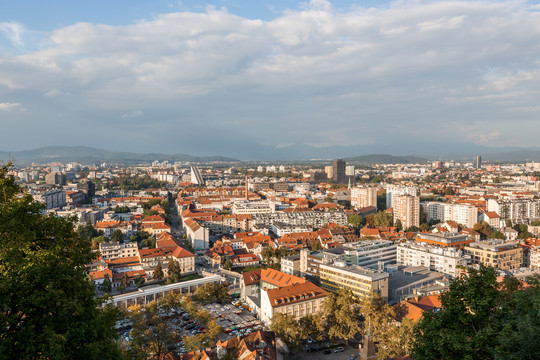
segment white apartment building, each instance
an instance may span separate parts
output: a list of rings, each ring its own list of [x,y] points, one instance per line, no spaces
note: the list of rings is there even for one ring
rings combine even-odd
[[[444,273],[454,277],[458,274],[457,266],[467,266],[470,261],[470,256],[464,255],[463,251],[452,247],[441,247],[424,243],[418,243],[410,241],[408,242],[397,244],[397,262],[399,265],[412,266],[421,266],[426,267],[433,271]]]
[[[45,191],[37,193],[38,194],[33,194],[33,197],[36,201],[44,203],[46,206],[46,211],[51,209],[64,207],[66,204],[66,192],[61,189],[55,189],[53,190]]]
[[[529,256],[529,264],[530,268],[535,269],[540,269],[540,247],[536,246],[535,246],[530,249]]]
[[[99,243],[99,249],[100,253],[103,260],[130,257],[138,256],[138,246],[136,242],[124,243],[110,242],[112,243]]]
[[[364,207],[373,206],[377,208],[377,187],[355,187],[351,189],[351,205],[357,209],[364,208]]]
[[[275,204],[269,201],[262,201],[254,202],[243,201],[239,202],[234,202],[232,206],[232,213],[236,215],[242,214],[243,215],[252,214],[250,215],[259,214],[266,214],[275,212]]]
[[[453,221],[471,229],[478,220],[478,209],[472,205],[468,204],[442,203],[440,202],[425,202],[421,204],[427,216],[427,220],[435,220],[443,222],[446,221]]]
[[[387,185],[386,188],[386,207],[389,208],[394,207],[394,197],[398,195],[406,195],[417,196],[417,188],[415,187],[411,187],[396,185]]]
[[[504,224],[508,220],[516,221],[540,218],[540,199],[514,199],[510,200],[494,199],[489,199],[487,203],[487,211],[496,212],[500,217],[501,224]]]
[[[419,226],[420,218],[420,200],[419,196],[407,195],[393,195],[393,201],[392,199],[393,206],[394,224],[398,220],[400,220],[404,229],[406,229],[412,226]]]
[[[385,266],[389,264],[395,264],[396,262],[397,245],[393,241],[385,240],[368,240],[354,243],[344,244],[344,253],[342,257],[349,265],[356,265],[371,268],[378,268],[380,262],[384,263]]]

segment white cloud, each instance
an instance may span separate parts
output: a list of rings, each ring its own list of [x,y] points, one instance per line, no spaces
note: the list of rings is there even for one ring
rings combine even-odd
[[[4,103],[0,103],[0,111],[9,111],[13,110],[17,108],[20,108],[21,104],[19,103],[14,103],[2,102]]]
[[[4,36],[10,40],[15,46],[20,47],[24,46],[23,35],[25,32],[25,28],[21,24],[14,22],[0,22],[0,31],[4,33]]]
[[[170,133],[187,128],[199,133],[213,129],[209,136],[252,139],[261,143],[273,137],[281,142],[352,143],[357,139],[390,142],[402,136],[404,128],[425,128],[424,136],[438,135],[433,119],[458,129],[477,117],[488,119],[491,124],[503,124],[510,119],[530,123],[531,112],[520,111],[517,117],[512,116],[512,109],[534,107],[540,95],[538,52],[540,45],[540,14],[529,3],[512,1],[397,1],[380,8],[335,10],[328,1],[312,0],[299,9],[289,10],[270,21],[244,18],[222,9],[209,8],[199,13],[186,11],[164,14],[122,26],[80,23],[54,29],[39,50],[0,54],[0,97],[16,90],[21,102],[41,109],[40,113],[26,112],[37,124],[45,113],[51,121],[60,121],[51,98],[66,95],[61,89],[69,89],[70,103],[62,110],[67,118],[111,122],[139,117],[141,122],[157,122]],[[4,25],[0,29],[16,43],[24,28]],[[445,136],[463,136],[458,130],[448,130]],[[526,141],[534,144],[535,129]],[[141,110],[123,112],[135,105]]]
[[[143,112],[139,110],[138,110],[122,114],[122,119],[131,119],[142,116]]]

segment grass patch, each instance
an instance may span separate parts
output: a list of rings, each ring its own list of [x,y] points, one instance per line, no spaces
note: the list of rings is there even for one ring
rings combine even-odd
[[[261,269],[265,269],[268,267],[264,266],[249,266],[247,267],[241,267],[233,268],[232,271],[242,274],[242,273],[256,270]]]

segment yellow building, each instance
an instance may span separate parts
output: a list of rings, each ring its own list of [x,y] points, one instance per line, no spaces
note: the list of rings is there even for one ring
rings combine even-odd
[[[388,301],[388,293],[389,287],[388,282],[389,278],[389,274],[384,272],[379,272],[375,270],[354,265],[350,266],[346,266],[345,262],[336,261],[333,265],[327,264],[328,265],[321,264],[319,268],[319,275],[322,288],[332,291],[337,291],[342,288],[347,288],[351,290],[355,296],[360,297],[369,296],[374,292],[378,293],[385,301]]]
[[[496,269],[505,270],[510,270],[520,268],[523,262],[523,251],[521,246],[516,243],[507,243],[502,240],[490,240],[486,241],[480,241],[474,242],[464,248],[465,252],[471,256],[472,264],[482,264],[486,266],[490,266]]]

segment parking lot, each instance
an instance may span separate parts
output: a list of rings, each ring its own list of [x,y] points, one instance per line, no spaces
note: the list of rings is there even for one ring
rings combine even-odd
[[[224,333],[220,336],[220,340],[224,341],[232,337],[245,335],[262,328],[260,321],[255,318],[244,306],[237,301],[233,303],[218,304],[216,303],[201,306],[201,308],[211,313],[214,320],[224,329]],[[160,310],[160,315],[168,320],[169,326],[173,328],[181,337],[190,336],[200,333],[204,333],[206,329],[188,313],[179,307],[168,311]],[[131,322],[128,320],[122,320],[117,322],[116,329],[123,341],[129,342],[130,338],[129,333],[131,329]],[[177,345],[176,350],[178,354],[184,354],[186,351],[181,340]]]
[[[284,360],[300,360],[304,359],[325,360],[340,360],[359,359],[359,353],[358,348],[354,347],[350,345],[343,345],[344,351],[342,352],[335,353],[333,349],[328,349],[332,352],[329,354],[324,354],[323,351],[309,352],[295,352],[292,354],[284,355]]]

